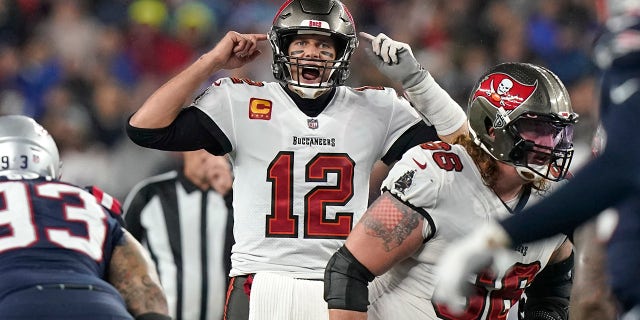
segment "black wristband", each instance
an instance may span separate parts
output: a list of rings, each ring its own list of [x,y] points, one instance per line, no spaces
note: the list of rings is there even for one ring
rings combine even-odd
[[[146,312],[148,313],[141,314],[135,317],[135,320],[173,320],[170,316],[154,312]]]

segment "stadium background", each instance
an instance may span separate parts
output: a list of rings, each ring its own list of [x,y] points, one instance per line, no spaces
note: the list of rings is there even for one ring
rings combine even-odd
[[[191,1],[171,0],[0,0],[0,114],[25,114],[33,117],[45,125],[57,141],[62,152],[64,180],[81,185],[96,184],[122,201],[134,184],[146,177],[163,171],[177,164],[179,158],[173,153],[140,148],[129,141],[124,131],[125,122],[151,92],[184,66],[212,47],[228,31],[266,33],[275,13],[281,4],[280,0]],[[574,108],[581,115],[576,134],[579,165],[588,155],[590,142],[597,119],[597,72],[590,60],[592,44],[598,33],[596,10],[592,0],[344,0],[355,18],[357,30],[375,34],[382,32],[397,40],[409,43],[418,59],[460,104],[464,106],[473,82],[490,66],[505,61],[532,62],[546,66],[559,75],[569,90]],[[385,85],[400,88],[382,76],[367,60],[362,49],[367,44],[362,40],[354,58],[348,85]],[[262,57],[241,69],[217,73],[214,77],[233,76],[268,81],[273,80],[270,69],[271,48],[264,42]]]

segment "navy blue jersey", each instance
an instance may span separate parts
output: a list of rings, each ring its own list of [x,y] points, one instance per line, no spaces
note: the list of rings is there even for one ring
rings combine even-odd
[[[604,36],[598,47],[603,48],[597,56],[604,56],[602,85],[601,120],[607,136],[606,146],[603,152],[575,175],[571,182],[536,205],[501,222],[511,239],[514,246],[553,235],[560,232],[570,234],[574,228],[607,208],[618,206],[640,196],[640,136],[636,133],[640,125],[640,17],[636,17],[633,24],[631,19],[624,29],[611,31]],[[636,208],[635,212],[640,215],[640,208]]]
[[[116,212],[110,208],[117,208],[116,202],[95,189],[86,189],[66,183],[40,177],[29,179],[0,176],[0,301],[7,293],[37,285],[52,284],[76,284],[97,286],[107,291],[118,293],[105,280],[114,247],[123,240],[123,231]]]
[[[640,305],[640,290],[637,284],[640,280],[640,258],[635,253],[640,243],[640,154],[640,136],[636,133],[640,125],[640,16],[627,16],[624,25],[611,24],[608,33],[604,35],[596,47],[596,56],[603,71],[601,90],[601,121],[606,133],[606,146],[602,153],[587,165],[574,177],[573,181],[536,205],[501,222],[507,233],[511,236],[513,246],[546,237],[559,232],[569,233],[575,227],[609,207],[615,207],[619,213],[618,225],[607,247],[609,275],[613,291],[624,312]]]
[[[640,274],[640,255],[634,254],[640,247],[640,197],[635,197],[629,199],[624,203],[616,207],[619,221],[615,230],[607,245],[607,255],[608,261],[607,265],[611,287],[623,310],[627,311],[637,305],[640,305]]]

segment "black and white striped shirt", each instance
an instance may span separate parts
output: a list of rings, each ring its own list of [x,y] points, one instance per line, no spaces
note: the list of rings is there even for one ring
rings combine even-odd
[[[230,263],[230,249],[233,242],[232,225],[231,192],[225,197],[213,190],[204,191],[199,189],[180,172],[172,171],[143,180],[134,187],[128,195],[124,204],[125,220],[128,231],[146,246],[157,267],[163,287],[167,297],[170,313],[174,319],[220,319],[222,315]]]

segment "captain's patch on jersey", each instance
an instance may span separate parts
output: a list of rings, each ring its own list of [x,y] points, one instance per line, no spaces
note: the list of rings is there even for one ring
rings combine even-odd
[[[269,100],[260,99],[256,98],[250,98],[249,115],[249,119],[270,120],[271,118],[272,106],[272,102]]]

